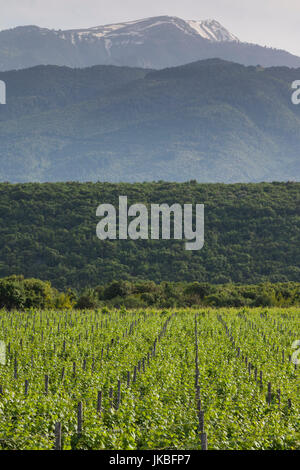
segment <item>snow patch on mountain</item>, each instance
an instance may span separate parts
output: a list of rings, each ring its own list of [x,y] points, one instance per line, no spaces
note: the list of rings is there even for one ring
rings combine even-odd
[[[201,36],[206,39],[213,41],[240,41],[237,37],[232,34],[218,22],[215,20],[211,20],[197,21],[191,20],[186,22]]]
[[[68,33],[72,36],[74,34],[82,40],[91,40],[92,38],[101,39],[117,39],[126,36],[133,39],[141,38],[149,31],[154,29],[163,30],[165,26],[171,26],[176,28],[185,34],[191,36],[197,36],[213,42],[230,41],[239,41],[237,37],[232,34],[218,22],[214,20],[194,21],[196,20],[184,20],[180,18],[167,16],[156,17],[127,22],[108,25],[98,26],[82,30],[74,30],[61,33]],[[65,35],[60,36],[65,38]]]

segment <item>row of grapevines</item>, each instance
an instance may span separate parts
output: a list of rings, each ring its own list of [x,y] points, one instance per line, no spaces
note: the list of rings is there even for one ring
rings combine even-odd
[[[7,363],[0,368],[0,444],[3,448],[26,449],[53,449],[55,423],[62,423],[63,449],[200,449],[199,406],[204,414],[204,431],[208,436],[208,449],[294,449],[299,447],[299,371],[291,360],[293,339],[300,338],[299,310],[219,310],[205,309],[198,311],[185,309],[178,311],[65,311],[0,312],[0,339],[6,343]],[[78,430],[78,402],[83,408],[83,420]],[[267,403],[268,383],[272,383],[272,400]],[[280,388],[280,401],[277,393]]]

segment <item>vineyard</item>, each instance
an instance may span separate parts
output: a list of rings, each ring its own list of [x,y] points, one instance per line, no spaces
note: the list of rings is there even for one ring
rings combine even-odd
[[[137,310],[109,310],[105,308],[95,311],[0,311],[0,340],[5,347],[5,359],[0,367],[0,449],[117,449],[121,450],[146,449],[255,449],[300,449],[300,417],[299,370],[295,358],[297,354],[291,345],[300,338],[299,309],[261,309]]]

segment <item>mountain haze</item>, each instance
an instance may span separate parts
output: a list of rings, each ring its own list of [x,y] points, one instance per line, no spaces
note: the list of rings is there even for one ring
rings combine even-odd
[[[15,182],[38,181],[149,181],[158,180],[181,181],[196,179],[200,182],[249,182],[300,179],[300,107],[291,104],[291,83],[300,77],[300,69],[248,67],[215,59],[157,71],[126,67],[100,66],[84,69],[74,69],[52,66],[41,66],[25,70],[0,73],[0,78],[8,84],[7,105],[0,107],[0,180]]]
[[[284,51],[264,47],[257,45],[240,42],[237,37],[215,20],[189,21],[170,16],[161,16],[123,23],[101,26],[86,29],[68,30],[52,30],[35,26],[24,26],[0,32],[0,70],[4,71],[31,67],[38,65],[56,65],[74,67],[87,67],[100,64],[138,67],[159,69],[181,65],[194,61],[212,58],[219,58],[247,65],[278,66],[300,67],[300,58]]]

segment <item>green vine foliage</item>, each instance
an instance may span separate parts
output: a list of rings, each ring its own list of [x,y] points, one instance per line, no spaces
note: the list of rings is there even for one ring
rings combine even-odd
[[[291,345],[300,335],[298,308],[217,309],[170,309],[118,310],[105,308],[90,310],[60,310],[0,311],[0,339],[6,343],[6,364],[0,365],[0,449],[53,449],[55,445],[55,424],[62,423],[62,449],[201,449],[195,382],[195,365],[197,363],[201,409],[204,413],[204,430],[207,435],[208,449],[299,449],[299,416],[300,412],[299,389],[299,370],[292,361],[296,354]],[[78,426],[78,406],[81,402],[83,411],[80,434]],[[102,393],[101,410],[99,406],[99,392]],[[268,383],[272,389],[268,395]]]

